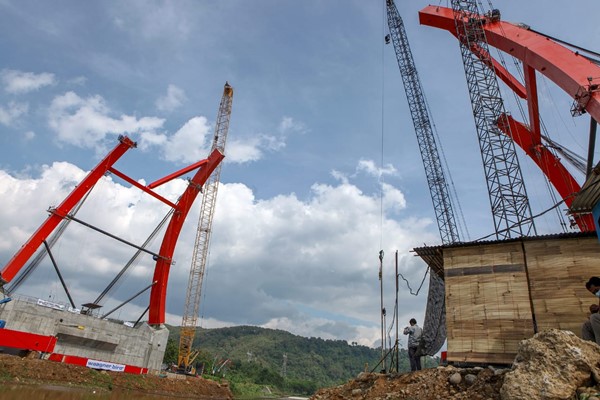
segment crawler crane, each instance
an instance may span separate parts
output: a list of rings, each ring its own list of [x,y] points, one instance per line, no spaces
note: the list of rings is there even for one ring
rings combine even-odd
[[[220,177],[221,166],[220,163],[208,179],[204,186],[200,213],[193,252],[187,289],[185,307],[181,326],[178,359],[178,371],[187,374],[195,374],[195,369],[192,365],[198,355],[198,351],[192,351],[192,346],[195,335],[199,313],[202,286],[207,260],[212,223]],[[211,151],[217,149],[224,154],[230,119],[233,95],[233,88],[226,82],[220,104]]]
[[[443,244],[450,244],[460,242],[460,238],[446,179],[440,158],[426,99],[417,70],[402,19],[393,0],[386,0],[387,18],[390,35],[386,37],[386,42],[392,41],[401,74],[414,128],[418,143],[437,220],[440,235]],[[430,278],[428,299],[424,324],[425,331],[429,332],[424,338],[425,345],[424,349],[427,354],[434,355],[441,347],[446,337],[445,325],[444,280],[432,273]]]
[[[456,35],[459,41],[464,67],[482,157],[497,239],[505,239],[531,235],[536,233],[528,198],[513,140],[499,130],[498,123],[505,124],[506,116],[498,82],[495,74],[483,25],[485,20],[478,18],[478,5],[476,0],[451,0],[456,28]],[[492,10],[489,15],[491,20],[499,19],[499,10]]]
[[[395,50],[397,60],[401,74],[416,135],[437,219],[438,226],[443,245],[461,241],[459,235],[448,188],[441,162],[426,100],[412,54],[402,19],[393,0],[386,0],[388,24],[391,41]]]

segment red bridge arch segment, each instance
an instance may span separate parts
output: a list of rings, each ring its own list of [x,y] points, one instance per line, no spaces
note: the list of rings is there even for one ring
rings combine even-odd
[[[540,168],[564,200],[566,205],[570,207],[581,187],[559,160],[542,143],[537,92],[536,71],[547,77],[574,99],[573,112],[578,113],[588,112],[595,121],[600,121],[600,67],[579,54],[570,50],[546,37],[522,27],[487,16],[478,15],[470,17],[481,18],[488,44],[520,60],[523,64],[525,80],[524,86],[496,61],[492,59],[496,75],[504,82],[519,96],[527,101],[530,122],[529,126],[515,120],[509,115],[502,116],[498,122],[498,126],[517,143]],[[447,30],[456,37],[455,17],[453,9],[437,6],[428,6],[419,12],[419,19],[421,24]],[[575,221],[581,231],[595,231],[593,220],[589,215],[575,215]],[[472,47],[471,51],[475,54],[482,53],[482,49]]]
[[[114,164],[129,150],[136,147],[136,143],[125,137],[120,137],[118,145],[110,151],[104,159],[97,164],[63,201],[58,207],[49,210],[50,215],[40,226],[0,271],[0,286],[10,282],[19,272],[58,226],[63,219],[68,218],[71,211],[77,205],[102,177],[106,173],[111,172],[139,189],[172,207],[174,211],[165,232],[159,252],[155,257],[156,261],[150,298],[149,315],[149,324],[156,325],[165,323],[166,303],[166,294],[170,267],[172,263],[174,251],[183,225],[197,195],[214,170],[225,157],[217,148],[207,158],[181,170],[175,172],[147,186],[141,185],[135,180],[114,168]],[[175,204],[151,190],[171,180],[196,169],[194,176],[190,179],[187,187]]]

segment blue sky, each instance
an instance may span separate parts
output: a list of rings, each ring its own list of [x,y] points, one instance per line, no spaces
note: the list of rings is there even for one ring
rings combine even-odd
[[[441,243],[393,49],[382,40],[387,32],[383,0],[284,1],[280,0],[51,2],[0,0],[0,200],[0,265],[7,261],[46,216],[45,209],[58,203],[115,143],[118,134],[127,134],[140,145],[119,162],[118,169],[147,183],[206,156],[224,83],[228,81],[235,89],[226,160],[222,172],[202,308],[204,327],[249,324],[285,329],[297,334],[347,340],[372,345],[379,337],[378,251],[385,249],[386,307],[392,308],[393,252],[399,251],[401,272],[417,287],[426,266],[409,251],[414,247]],[[491,234],[493,226],[458,45],[449,33],[418,25],[417,13],[427,2],[397,2],[460,202],[471,240]],[[509,0],[495,4],[506,21],[527,23],[537,30],[596,51],[600,28],[596,20],[600,6],[593,0],[573,1],[566,7],[557,2]],[[67,236],[83,238],[76,250],[66,241],[55,251],[78,304],[92,300],[121,267],[130,250],[75,227]],[[116,179],[106,179],[95,191],[84,219],[140,244],[165,213],[164,208]],[[583,156],[586,152],[589,119],[569,116],[571,101],[549,81],[539,80],[543,116],[552,138]],[[168,323],[180,324],[196,219],[191,215],[179,241],[168,294]],[[534,215],[553,205],[539,170],[519,152]],[[22,288],[23,294],[67,301],[48,262]],[[143,260],[108,302],[107,308],[147,285],[152,273],[151,260]],[[415,316],[421,323],[426,300],[426,287],[418,297],[401,290],[401,322]],[[549,214],[536,221],[539,233],[559,233],[558,219]],[[119,316],[135,319],[146,306],[142,299]],[[175,197],[185,183],[179,180],[163,190]],[[504,91],[508,109],[517,115],[510,92]]]

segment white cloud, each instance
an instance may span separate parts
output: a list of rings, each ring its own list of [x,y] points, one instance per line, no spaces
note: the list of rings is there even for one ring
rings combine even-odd
[[[5,107],[0,107],[0,123],[4,125],[9,126],[17,119],[22,115],[27,113],[29,107],[27,103],[20,103],[12,101]]]
[[[342,339],[350,342],[356,342],[360,345],[371,346],[379,339],[378,330],[373,328],[373,326],[356,325],[354,326],[346,322],[336,321],[329,320],[325,318],[308,318],[299,320],[286,317],[274,318],[260,326],[265,328],[285,330],[294,334],[306,337],[319,337],[323,339],[336,340]]]
[[[245,163],[259,160],[264,157],[265,152],[276,152],[286,147],[287,138],[292,134],[304,134],[307,130],[306,126],[290,117],[283,117],[277,128],[277,135],[273,135],[262,133],[248,136],[241,139],[234,138],[229,141],[226,150],[227,160],[231,162]]]
[[[155,103],[157,108],[159,111],[170,112],[180,107],[187,98],[185,94],[184,90],[174,85],[170,84],[168,87],[166,95],[157,99]]]
[[[169,161],[178,162],[195,162],[207,157],[210,149],[210,140],[209,135],[211,132],[211,128],[206,118],[202,117],[195,117],[186,122],[176,133],[170,136],[162,135],[142,136],[144,141],[149,140],[154,143],[161,143],[164,153],[164,158]]]
[[[286,146],[285,137],[277,137],[269,135],[262,134],[255,137],[255,140],[261,145],[259,146],[263,148],[270,151],[276,151],[280,150]]]
[[[102,143],[109,135],[116,136],[122,134],[135,134],[153,133],[163,126],[164,120],[156,117],[146,117],[138,118],[128,115],[122,115],[117,118],[111,116],[111,111],[101,96],[91,96],[85,99],[80,97],[75,92],[68,92],[63,95],[54,98],[49,108],[48,115],[49,126],[56,132],[58,141],[85,148],[102,148]]]
[[[220,281],[219,293],[210,292],[221,301],[248,305],[247,313],[252,317],[256,309],[255,323],[272,324],[282,316],[312,320],[322,313],[332,314],[342,320],[354,319],[360,321],[357,325],[368,325],[374,319],[373,310],[377,309],[371,302],[377,296],[376,263],[382,232],[384,233],[384,247],[388,249],[398,245],[402,255],[408,251],[409,243],[421,243],[431,239],[424,231],[431,221],[409,220],[405,225],[386,218],[382,224],[378,195],[368,196],[351,184],[330,185],[314,184],[311,198],[303,202],[293,195],[281,195],[270,199],[257,201],[250,189],[240,184],[228,184],[220,188],[212,253],[219,263],[212,272],[211,281]],[[417,282],[424,271],[415,268],[408,272]],[[416,262],[413,256],[401,258],[405,268]],[[261,302],[278,305],[277,311],[261,306]],[[240,288],[228,276],[244,283],[248,287]],[[224,307],[216,300],[210,304],[222,311]],[[306,315],[306,308],[317,310],[317,315]],[[299,303],[303,306],[299,311],[294,303]],[[240,259],[244,260],[243,265],[237,265]],[[412,308],[414,314],[421,312]],[[407,312],[412,307],[407,303]]]
[[[331,173],[332,177],[337,180],[345,184],[349,182],[349,180],[346,174],[336,170],[332,170]]]
[[[176,132],[172,135],[160,134],[153,132],[142,133],[142,140],[139,146],[143,149],[147,149],[151,146],[160,145],[164,152],[163,158],[168,161],[187,163],[194,162],[207,157],[209,153],[214,130],[205,117],[200,116],[191,118]],[[275,137],[263,134],[258,134],[242,138],[228,137],[225,153],[227,162],[242,163],[257,161],[263,157],[265,151],[275,151],[283,146]]]
[[[138,148],[142,150],[147,150],[155,146],[159,146],[163,147],[168,141],[168,137],[165,134],[152,132],[143,132],[141,135],[141,139],[138,144]]]
[[[417,285],[425,269],[409,251],[411,244],[436,240],[425,231],[430,221],[412,219],[397,221],[381,217],[379,194],[367,195],[348,181],[337,185],[313,184],[310,197],[302,201],[293,194],[284,194],[258,201],[250,188],[240,183],[220,185],[211,243],[209,267],[204,283],[202,309],[210,326],[248,324],[288,330],[295,334],[353,341],[370,346],[378,338],[379,320],[378,251],[383,247],[387,253],[384,272],[387,286],[386,303],[390,302],[393,283],[392,252],[399,248],[401,272]],[[86,172],[66,162],[44,167],[40,178],[14,177],[0,170],[0,217],[5,227],[0,233],[0,256],[7,260],[45,218],[45,208],[58,204]],[[93,300],[131,256],[134,250],[72,222],[57,247],[55,256],[69,285],[73,288],[77,303]],[[141,244],[166,212],[166,207],[154,199],[122,184],[117,178],[105,177],[96,186],[77,217],[134,243]],[[179,325],[186,291],[175,288],[185,287],[188,277],[199,205],[197,201],[181,233],[170,275],[167,301],[168,321]],[[130,276],[104,306],[108,309],[147,285],[152,273],[153,264],[150,256],[139,260]],[[57,299],[67,300],[60,287],[47,283],[51,267],[47,262],[39,267],[45,272],[40,277],[32,276],[23,290],[41,296],[52,290]],[[416,298],[402,293],[403,314],[422,318],[424,297]],[[174,201],[187,184],[184,180],[178,179],[161,188],[161,194]],[[141,298],[133,302],[131,311],[122,311],[121,318],[137,318],[145,306]],[[390,186],[384,189],[390,200],[398,201],[402,193]],[[156,250],[161,242],[157,238],[150,248]]]
[[[52,85],[56,83],[54,74],[50,73],[44,73],[36,74],[31,72],[27,72],[5,69],[0,72],[0,76],[7,92],[15,94],[22,94],[38,90],[42,87]]]
[[[34,139],[36,137],[35,132],[31,131],[28,131],[24,133],[24,136],[25,140],[29,141]]]
[[[256,161],[262,158],[263,153],[260,148],[260,139],[257,137],[252,137],[245,140],[233,139],[229,140],[226,149],[226,156],[228,161],[240,162],[241,163]]]
[[[304,125],[290,117],[283,117],[277,128],[278,135],[273,135],[262,133],[247,136],[241,139],[235,138],[228,140],[226,151],[227,161],[229,162],[244,163],[257,161],[263,158],[266,152],[276,152],[286,147],[286,142],[288,135],[296,133],[303,134],[308,130]]]
[[[383,192],[383,204],[384,210],[392,211],[397,212],[405,208],[406,208],[406,201],[404,195],[401,191],[389,184],[383,182],[382,186]]]
[[[242,163],[256,161],[263,158],[265,151],[272,152],[278,151],[286,147],[287,138],[292,134],[305,134],[308,130],[304,124],[289,117],[283,117],[277,128],[278,135],[273,135],[261,133],[249,136],[242,139],[235,139],[230,140],[227,146],[227,160]]]
[[[291,117],[284,116],[281,121],[279,125],[278,130],[281,134],[288,135],[292,133],[296,133],[303,134],[307,132],[307,128],[303,123],[295,120]]]
[[[387,164],[383,167],[380,168],[376,166],[375,162],[373,160],[369,160],[361,159],[357,167],[357,172],[364,172],[371,176],[379,178],[386,175],[396,175],[397,171],[395,167],[391,164]]]
[[[193,117],[171,136],[157,131],[163,127],[165,120],[157,117],[138,117],[127,115],[115,117],[103,98],[98,95],[83,98],[71,91],[53,99],[48,111],[48,124],[56,132],[58,141],[68,143],[79,147],[96,149],[97,152],[105,149],[103,145],[108,136],[139,134],[139,147],[144,151],[160,145],[163,159],[173,162],[186,163],[195,162],[208,156],[210,150],[213,130],[205,116]],[[282,120],[279,129],[281,133],[280,137],[264,134],[251,135],[243,138],[229,139],[226,148],[227,162],[243,163],[257,161],[263,157],[265,151],[278,151],[285,146],[285,135],[291,132],[297,132],[306,128],[287,117]],[[184,92],[173,85],[169,85],[168,95],[157,102],[157,106],[163,110],[174,109],[185,97]],[[5,121],[12,121],[17,115],[16,109],[11,113],[5,112]],[[0,109],[0,123],[2,121],[2,109]]]

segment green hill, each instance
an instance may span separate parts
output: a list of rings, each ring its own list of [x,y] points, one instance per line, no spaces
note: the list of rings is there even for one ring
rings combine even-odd
[[[266,386],[288,393],[309,394],[322,387],[334,386],[345,382],[367,368],[369,370],[376,366],[380,357],[380,350],[358,345],[350,345],[345,341],[301,337],[282,330],[267,329],[253,326],[239,326],[219,329],[197,329],[193,348],[202,350],[197,362],[199,368],[203,366],[205,374],[224,375],[230,382],[233,392],[245,392],[241,386],[256,385],[262,387]],[[179,327],[169,326],[170,333],[169,344],[165,357],[165,364],[176,363],[179,339]],[[408,360],[405,348],[400,351],[400,371],[409,371]]]

